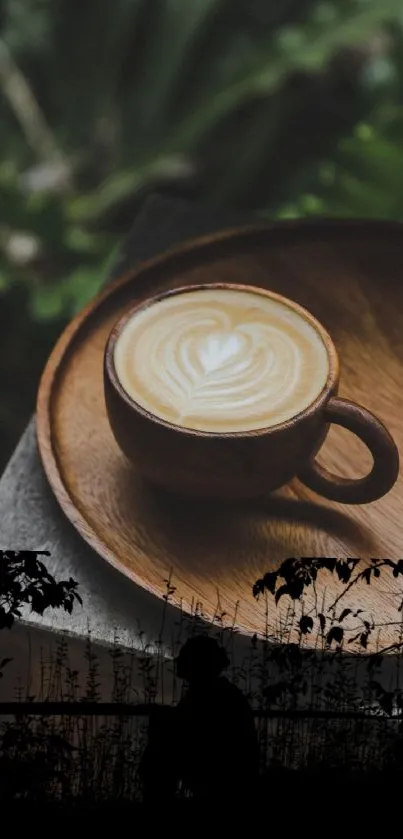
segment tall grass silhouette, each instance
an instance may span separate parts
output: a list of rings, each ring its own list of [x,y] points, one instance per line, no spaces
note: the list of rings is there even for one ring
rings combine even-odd
[[[110,701],[114,703],[140,703],[150,710],[158,701],[175,706],[182,693],[172,662],[186,639],[197,634],[209,634],[225,647],[230,660],[227,677],[243,691],[255,711],[260,750],[261,775],[267,778],[280,769],[313,772],[332,770],[371,772],[402,769],[402,724],[397,715],[403,708],[403,693],[400,685],[403,642],[401,607],[397,607],[396,643],[382,651],[379,631],[377,648],[369,654],[363,634],[376,635],[377,623],[361,610],[342,609],[338,604],[325,615],[323,604],[315,611],[304,606],[304,588],[315,585],[320,559],[302,574],[306,584],[292,589],[290,559],[275,572],[254,583],[255,596],[266,598],[266,620],[262,635],[247,638],[241,658],[236,651],[239,633],[235,613],[232,617],[222,612],[219,600],[214,618],[208,622],[201,603],[195,603],[190,614],[184,612],[171,577],[167,578],[159,636],[152,648],[140,631],[140,649],[121,649],[117,637],[109,652],[113,674]],[[3,798],[94,802],[142,800],[142,788],[137,769],[147,740],[148,716],[102,716],[102,704],[96,715],[38,716],[33,705],[32,712],[2,722],[0,740],[0,781]],[[67,640],[61,638],[54,655],[41,658],[40,690],[35,697],[26,695],[17,683],[15,690],[16,701],[99,703],[100,699],[98,663],[90,633],[86,643],[86,674],[70,668]],[[279,624],[275,628],[269,624],[269,597],[276,597],[280,579],[286,579],[281,596],[289,601]],[[175,604],[178,614],[168,656],[163,641],[167,603]],[[348,653],[348,630],[336,632],[348,618],[361,619],[359,635],[349,632],[359,650]],[[355,564],[348,566],[346,562],[333,567],[345,589],[354,582]],[[356,580],[368,584],[365,573]],[[298,577],[298,560],[294,560],[294,571]],[[318,638],[306,640],[316,630]]]

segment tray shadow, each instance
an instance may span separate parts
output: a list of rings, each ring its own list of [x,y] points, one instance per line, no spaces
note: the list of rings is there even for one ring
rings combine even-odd
[[[271,496],[247,503],[223,504],[196,501],[171,494],[140,481],[128,466],[120,470],[116,476],[123,517],[129,528],[140,521],[143,534],[149,534],[151,544],[157,544],[167,559],[171,558],[177,569],[200,574],[221,574],[227,570],[260,567],[262,561],[272,564],[294,555],[324,555],[323,547],[328,542],[334,542],[330,555],[334,555],[336,542],[338,556],[355,556],[376,555],[376,543],[370,531],[346,512],[334,507],[308,501],[295,497],[299,490],[289,485]]]

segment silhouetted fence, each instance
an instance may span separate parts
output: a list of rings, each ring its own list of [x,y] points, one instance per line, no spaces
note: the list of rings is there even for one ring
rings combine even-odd
[[[90,788],[101,801],[113,794],[133,799],[141,795],[141,785],[137,770],[155,719],[157,732],[161,722],[168,725],[186,719],[187,714],[174,705],[88,701],[18,701],[0,702],[0,776],[3,765],[3,784],[10,776],[9,765],[25,767],[36,761],[59,773],[60,798],[88,795]],[[374,769],[402,766],[402,730],[403,712],[388,714],[370,706],[364,710],[346,709],[342,710],[310,708],[301,709],[285,708],[252,710],[257,731],[260,757],[260,774],[271,768],[310,769],[316,766]],[[30,771],[33,779],[38,776],[37,769]],[[237,728],[234,718],[235,740]]]
[[[157,716],[161,719],[180,718],[183,714],[173,706],[163,706],[156,703],[140,704],[89,702],[85,701],[75,702],[23,702],[15,701],[11,702],[0,703],[0,716],[119,716],[126,717],[141,716],[146,717]],[[266,710],[262,709],[251,711],[256,720],[263,719],[307,719],[340,720],[375,720],[393,722],[403,720],[403,713],[399,714],[387,715],[367,712],[349,711],[326,711],[303,709],[280,709]]]

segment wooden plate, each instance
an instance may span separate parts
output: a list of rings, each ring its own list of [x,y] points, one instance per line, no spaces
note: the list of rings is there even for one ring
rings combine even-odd
[[[62,509],[83,537],[100,555],[136,584],[161,597],[166,593],[165,580],[172,571],[172,582],[185,610],[190,611],[201,601],[204,614],[211,619],[219,605],[246,634],[263,631],[265,604],[252,598],[252,583],[289,556],[379,557],[403,557],[400,535],[403,494],[401,474],[393,490],[378,502],[362,507],[345,506],[323,500],[296,481],[275,494],[264,509],[213,509],[184,503],[146,488],[121,454],[110,431],[105,411],[102,371],[103,353],[108,334],[125,309],[151,292],[197,282],[229,281],[267,287],[294,299],[313,313],[332,335],[341,358],[341,395],[359,402],[379,416],[403,451],[403,230],[399,224],[368,222],[287,222],[237,229],[188,243],[146,263],[116,281],[72,321],[55,346],[43,374],[37,400],[37,435],[44,469]],[[347,431],[333,427],[322,450],[320,462],[344,477],[362,476],[370,467],[371,459],[363,444]],[[378,622],[397,621],[400,587],[397,580],[385,573],[374,585],[351,589],[351,603],[369,610]],[[341,591],[330,576],[318,584],[318,598],[325,583],[328,598]],[[269,623],[274,627],[279,611],[269,600]],[[384,628],[383,642],[392,639],[392,628]]]

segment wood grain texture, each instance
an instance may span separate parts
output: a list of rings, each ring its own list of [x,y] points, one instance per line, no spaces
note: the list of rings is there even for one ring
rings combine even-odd
[[[54,349],[42,377],[37,404],[37,430],[39,447],[47,477],[66,515],[97,552],[138,585],[161,597],[165,592],[164,580],[172,569],[174,584],[186,610],[200,600],[207,617],[216,612],[218,591],[221,608],[231,615],[238,604],[236,623],[245,632],[263,631],[265,605],[252,599],[252,583],[288,556],[402,557],[400,526],[403,492],[401,474],[391,492],[373,505],[349,508],[321,499],[297,481],[278,491],[264,507],[225,507],[193,504],[147,489],[121,454],[108,424],[103,393],[103,353],[110,330],[128,306],[164,289],[203,282],[234,282],[265,287],[295,300],[310,311],[330,333],[340,357],[340,396],[358,402],[374,413],[387,427],[401,452],[403,444],[403,340],[403,284],[401,278],[403,239],[400,224],[335,222],[285,223],[236,230],[204,238],[146,263],[114,283],[84,310],[69,326]],[[331,430],[319,458],[321,465],[344,478],[355,478],[368,473],[372,460],[360,440],[337,426]],[[369,610],[380,621],[395,621],[401,586],[391,577],[381,584],[352,591],[351,602]],[[330,577],[326,581],[328,599],[341,591]],[[273,605],[270,617],[273,627],[279,615]]]

